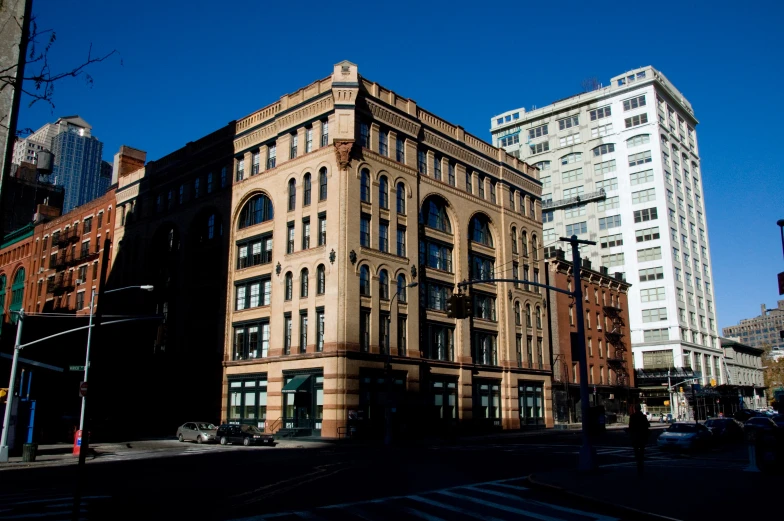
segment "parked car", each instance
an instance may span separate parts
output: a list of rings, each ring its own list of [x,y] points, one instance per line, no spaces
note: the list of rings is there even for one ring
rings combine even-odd
[[[705,425],[690,423],[673,423],[657,438],[657,446],[663,449],[684,449],[688,450],[708,446],[712,441],[712,433]]]
[[[716,441],[731,442],[742,441],[744,436],[743,425],[739,422],[731,418],[709,418],[703,425],[710,429],[713,435],[713,439]]]
[[[266,444],[274,447],[274,438],[271,434],[267,434],[263,432],[256,427],[252,425],[222,424],[217,431],[217,437],[221,445],[225,445],[228,443],[242,443],[243,445]]]
[[[784,414],[777,414],[771,417],[771,418],[774,423],[781,428],[784,428]]]
[[[741,409],[734,413],[733,417],[740,422],[745,424],[748,419],[755,417],[764,417],[764,414],[750,409]]]
[[[746,430],[752,430],[758,432],[773,432],[778,430],[780,428],[778,426],[772,419],[765,416],[760,416],[758,417],[753,417],[746,421],[744,425]]]
[[[189,441],[195,441],[198,443],[215,442],[217,439],[217,427],[213,424],[209,422],[186,422],[177,429],[177,437],[180,442]]]

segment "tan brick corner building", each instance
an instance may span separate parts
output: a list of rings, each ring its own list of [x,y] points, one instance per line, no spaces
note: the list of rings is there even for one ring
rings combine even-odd
[[[544,327],[542,293],[523,284],[478,282],[470,288],[473,318],[459,320],[447,318],[446,303],[459,281],[494,278],[544,279],[539,171],[421,108],[416,103],[360,76],[355,64],[345,61],[334,66],[333,73],[236,122],[232,202],[222,421],[255,424],[267,430],[335,437],[345,434],[380,435],[388,412],[394,431],[511,428],[552,425],[550,349]],[[522,320],[522,310],[530,310],[529,320]]]

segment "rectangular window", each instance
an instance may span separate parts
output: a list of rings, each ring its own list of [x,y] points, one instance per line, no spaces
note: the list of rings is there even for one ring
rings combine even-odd
[[[276,144],[274,143],[269,145],[268,152],[267,169],[275,168],[276,164]]]
[[[396,254],[401,257],[406,257],[406,229],[399,225],[397,231],[397,243]]]
[[[290,135],[290,159],[296,158],[297,157],[298,149],[298,134],[294,133]]]
[[[379,313],[379,350],[380,354],[388,354],[390,347],[390,334],[391,324],[390,315],[387,313]]]
[[[549,141],[545,141],[537,144],[530,144],[530,152],[532,155],[541,153],[549,151]]]
[[[310,248],[310,222],[309,218],[304,218],[302,224],[302,250],[306,250]]]
[[[599,229],[603,230],[621,226],[621,215],[616,215],[600,218],[599,219]]]
[[[324,348],[325,324],[325,314],[323,308],[318,308],[316,311],[316,352],[322,352]]]
[[[647,112],[642,114],[633,116],[624,120],[626,128],[630,128],[644,124],[648,122]]]
[[[546,124],[540,126],[529,129],[529,138],[532,139],[540,137],[548,134],[548,125]]]
[[[437,156],[434,156],[434,160],[433,164],[434,170],[434,178],[439,181],[441,181],[442,177],[442,169],[441,158]]]
[[[307,127],[306,130],[305,134],[306,140],[305,152],[308,153],[312,151],[313,149],[313,131],[312,127]]]
[[[291,314],[287,312],[284,318],[284,354],[291,354],[292,338],[293,327]]]
[[[664,279],[663,267],[656,267],[654,268],[650,268],[639,270],[639,278],[640,282],[644,282]],[[678,269],[676,268],[676,274]]]
[[[669,330],[666,328],[662,328],[660,329],[644,330],[644,341],[649,342],[669,340]]]
[[[294,251],[295,232],[294,223],[290,222],[287,226],[287,253],[293,253]]]
[[[653,170],[645,170],[647,171],[636,172],[631,174],[631,184],[634,185],[640,184],[648,182],[653,182],[654,178]]]
[[[657,288],[641,289],[640,292],[641,302],[649,302],[665,300],[665,287],[659,287]]]
[[[473,193],[472,180],[472,175],[470,172],[466,171],[465,178],[465,183],[466,191],[469,193]]]
[[[623,105],[624,111],[632,110],[646,105],[645,95],[641,95],[633,98],[628,99],[623,101]]]
[[[379,221],[379,238],[378,249],[384,252],[388,252],[389,232],[389,223],[386,221]]]
[[[657,208],[654,207],[646,209],[634,211],[634,223],[645,222],[651,220],[656,220],[658,217]]]
[[[624,264],[625,257],[624,253],[618,253],[616,254],[605,255],[601,257],[603,266],[608,267],[616,266]]]
[[[563,183],[576,181],[583,179],[583,172],[582,168],[566,171],[562,173],[562,179]]]
[[[396,161],[401,163],[405,163],[405,138],[397,134],[396,141]]]
[[[370,133],[368,124],[364,122],[360,122],[360,128],[359,145],[364,148],[370,148]]]
[[[616,234],[612,235],[605,236],[600,238],[600,248],[609,248],[617,246],[623,246],[623,238],[622,234]]]
[[[641,249],[637,251],[637,257],[639,262],[643,262],[648,261],[661,259],[661,247],[654,247],[652,248]]]
[[[448,166],[448,183],[452,186],[456,186],[455,169],[455,165],[449,161]]]
[[[653,228],[640,229],[635,232],[636,236],[636,242],[644,242],[652,240],[660,239],[659,227],[651,227]]]
[[[589,111],[590,120],[593,121],[607,117],[611,116],[611,106],[602,107],[594,110]]]
[[[630,155],[628,157],[629,166],[632,167],[645,164],[646,163],[650,163],[652,160],[650,151],[642,152]]]
[[[565,228],[567,237],[571,237],[573,235],[578,235],[587,233],[587,222],[578,222],[580,223],[567,224]]]
[[[605,175],[610,173],[616,171],[616,161],[615,159],[603,162],[594,165],[594,171],[595,175]]]
[[[237,161],[236,172],[236,181],[240,181],[244,179],[244,159],[240,159]]]
[[[300,330],[300,344],[299,342],[300,349],[300,353],[304,353],[306,352],[308,336],[308,317],[307,312],[300,312],[300,322],[299,326]]]
[[[613,197],[609,197],[603,200],[597,201],[597,211],[606,211],[614,209],[619,208],[620,205],[619,200],[619,196],[615,196]]]
[[[563,198],[572,198],[584,194],[584,186],[580,185],[580,186],[569,188],[563,189]]]
[[[370,248],[370,216],[362,213],[360,224],[360,245],[366,247]]]
[[[251,175],[257,175],[260,171],[260,152],[258,151],[254,151],[252,155],[252,166]]]
[[[384,131],[379,132],[379,154],[384,156],[388,156],[388,132]]]
[[[418,165],[419,173],[427,175],[427,153],[423,150],[418,150]]]
[[[650,188],[640,191],[632,192],[632,200],[633,204],[637,204],[644,203],[651,201],[655,201],[655,188]]]
[[[579,144],[581,142],[580,133],[575,133],[567,136],[561,137],[559,140],[559,146],[561,147],[570,146],[575,144]]]
[[[666,308],[656,308],[654,309],[648,309],[642,311],[642,319],[644,323],[662,321],[667,320],[667,312]]]
[[[606,191],[613,190],[618,190],[618,183],[617,178],[608,179],[596,182],[596,187],[598,191],[602,189]]]
[[[319,228],[318,235],[318,245],[322,246],[326,244],[327,234],[327,225],[326,214],[319,214],[318,219],[318,224]]]
[[[612,123],[608,123],[604,125],[600,125],[591,129],[591,137],[593,138],[606,136],[611,134],[613,130]]]
[[[579,116],[570,116],[568,117],[557,121],[559,125],[559,130],[563,130],[568,128],[575,127],[579,126]]]

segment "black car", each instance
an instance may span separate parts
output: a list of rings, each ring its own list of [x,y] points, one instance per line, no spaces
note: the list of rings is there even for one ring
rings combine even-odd
[[[742,409],[735,412],[733,416],[735,420],[745,424],[745,422],[751,418],[758,417],[765,417],[765,415],[756,411],[749,409]]]
[[[732,442],[737,441],[742,441],[744,434],[742,424],[735,420],[730,418],[710,418],[704,422],[704,425],[711,430],[716,441]]]
[[[274,447],[274,437],[270,434],[266,434],[253,425],[222,424],[218,429],[216,436],[222,446],[231,443],[241,443],[245,446],[259,444],[266,444]]]

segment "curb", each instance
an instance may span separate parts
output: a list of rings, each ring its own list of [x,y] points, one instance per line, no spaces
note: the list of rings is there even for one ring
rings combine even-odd
[[[546,490],[568,496],[598,507],[608,510],[619,515],[640,521],[683,521],[679,519],[643,511],[632,507],[597,499],[592,497],[569,490],[563,487],[542,482],[535,479],[535,475],[531,474],[524,479],[530,487]]]

